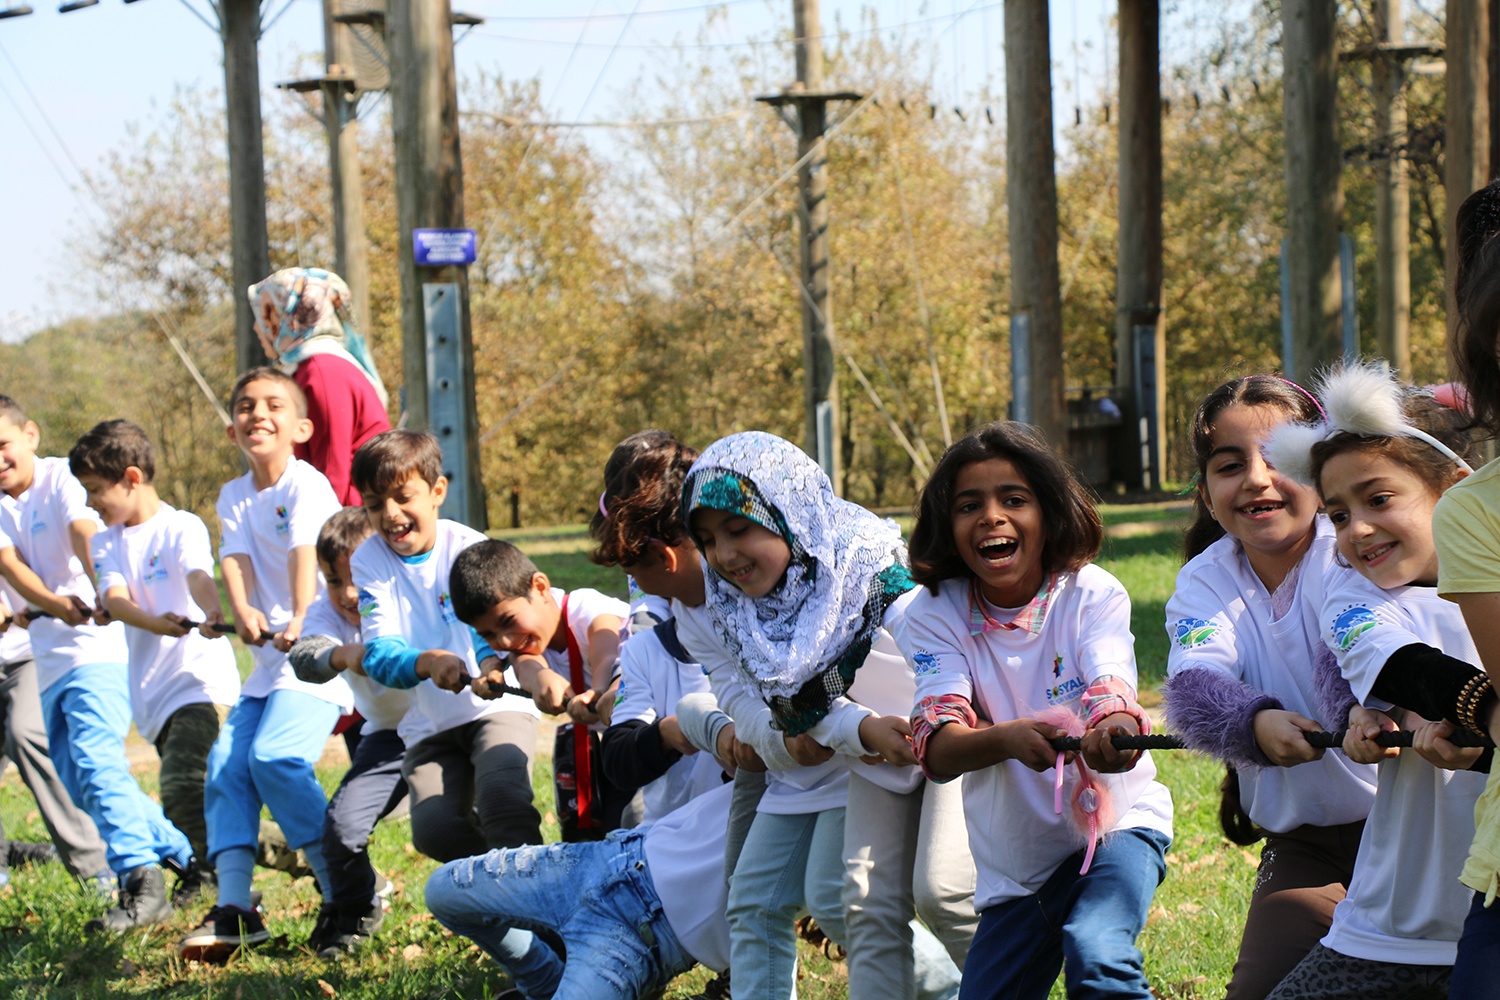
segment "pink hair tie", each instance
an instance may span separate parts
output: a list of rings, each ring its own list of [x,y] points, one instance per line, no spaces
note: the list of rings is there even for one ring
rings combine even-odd
[[[599,501],[599,509],[601,516],[607,519],[609,516],[609,512],[605,504],[605,500],[607,496],[607,490],[602,492]]]

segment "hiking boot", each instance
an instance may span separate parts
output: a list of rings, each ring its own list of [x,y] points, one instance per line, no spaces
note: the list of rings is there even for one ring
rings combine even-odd
[[[194,858],[185,869],[177,873],[178,877],[171,896],[171,904],[175,910],[190,908],[208,891],[217,887],[216,870],[211,866]]]
[[[8,844],[5,861],[9,868],[18,868],[33,864],[40,864],[58,860],[58,851],[52,842],[34,842],[10,840]]]
[[[125,873],[121,880],[118,904],[100,917],[89,921],[84,928],[90,932],[109,931],[119,933],[134,928],[161,922],[170,916],[171,910],[165,887],[165,873],[160,866],[152,864],[139,866]]]
[[[367,908],[339,908],[332,904],[324,904],[320,911],[317,924],[306,946],[320,958],[331,959],[354,953],[382,928],[385,915],[379,897],[375,897]]]
[[[226,959],[240,948],[254,946],[269,941],[270,935],[258,913],[230,905],[221,905],[211,909],[201,924],[188,933],[178,944],[179,955],[187,960],[216,961]]]

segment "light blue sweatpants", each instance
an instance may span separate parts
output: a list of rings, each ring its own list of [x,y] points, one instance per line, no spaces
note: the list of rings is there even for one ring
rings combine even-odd
[[[208,757],[205,802],[210,857],[232,848],[254,850],[258,842],[261,806],[266,804],[293,849],[320,842],[328,800],[313,770],[339,715],[339,707],[316,696],[293,690],[275,690],[266,698],[241,697],[230,712]]]
[[[186,837],[166,819],[159,804],[144,793],[131,773],[124,743],[131,721],[127,666],[123,664],[93,664],[76,667],[40,693],[51,760],[56,773],[76,805],[92,819],[106,845],[107,864],[118,876],[139,866],[168,861],[187,866],[193,851]]]

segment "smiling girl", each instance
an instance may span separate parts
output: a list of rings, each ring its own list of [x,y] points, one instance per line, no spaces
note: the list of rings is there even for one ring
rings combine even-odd
[[[1437,596],[1438,563],[1431,518],[1440,494],[1470,471],[1460,456],[1470,445],[1461,416],[1395,381],[1381,367],[1366,364],[1340,367],[1319,388],[1329,419],[1319,426],[1286,425],[1274,434],[1265,450],[1280,470],[1316,485],[1335,531],[1340,558],[1358,572],[1338,572],[1330,583],[1321,614],[1324,641],[1335,653],[1354,700],[1329,724],[1348,727],[1343,749],[1350,759],[1379,764],[1379,782],[1346,898],[1336,906],[1329,932],[1270,994],[1274,1000],[1312,996],[1332,1000],[1380,996],[1396,1000],[1442,1000],[1448,996],[1449,979],[1469,899],[1457,876],[1473,832],[1473,811],[1485,777],[1469,771],[1481,752],[1456,748],[1446,739],[1456,728],[1444,720],[1443,687],[1456,696],[1484,676],[1468,663],[1478,657],[1458,608]],[[1415,751],[1382,750],[1372,737],[1397,727],[1414,732]],[[1462,722],[1463,711],[1445,713]]]
[[[978,875],[975,903],[980,919],[965,968],[961,997],[1045,998],[1062,967],[1069,996],[1151,997],[1135,942],[1165,870],[1164,854],[1171,838],[1172,802],[1148,755],[1116,751],[1105,736],[1149,731],[1149,721],[1135,700],[1136,673],[1128,596],[1118,580],[1091,563],[1102,541],[1102,526],[1093,506],[1060,458],[1019,423],[991,423],[952,446],[939,461],[921,495],[911,547],[914,580],[923,585],[907,608],[903,650],[919,676],[912,725],[915,750],[929,779],[943,783],[963,774],[964,807]],[[1084,731],[1083,754],[1109,807],[1098,810],[1103,841],[1095,845],[1054,808],[1058,778],[1073,787],[1082,779],[1070,766],[1064,775],[1046,773],[1065,763],[1047,742],[1064,731],[1035,715],[1050,707],[1075,712]]]
[[[906,719],[915,683],[894,639],[912,583],[899,527],[835,496],[830,479],[800,448],[774,435],[749,431],[722,439],[705,449],[684,482],[682,506],[691,536],[703,554],[705,599],[701,611],[674,603],[684,647],[700,661],[737,733],[773,769],[730,879],[729,910],[734,997],[779,1000],[792,994],[795,952],[792,922],[803,902],[828,936],[849,950],[851,996],[945,998],[955,995],[958,973],[950,953],[912,918],[912,849],[922,805]],[[961,958],[969,937],[961,920],[936,923]],[[910,798],[894,808],[882,798],[855,791],[862,782]],[[896,858],[870,865],[871,845],[894,845]],[[969,858],[961,848],[938,860],[963,874]]]
[[[1258,375],[1232,380],[1208,395],[1198,409],[1191,436],[1197,462],[1199,518],[1187,536],[1188,558],[1166,607],[1168,650],[1167,718],[1189,746],[1225,761],[1237,770],[1241,802],[1251,821],[1267,834],[1238,958],[1228,988],[1229,1000],[1262,1000],[1323,936],[1351,878],[1361,831],[1374,794],[1375,769],[1311,747],[1302,733],[1319,730],[1320,694],[1314,682],[1324,581],[1333,569],[1334,538],[1313,491],[1277,471],[1262,457],[1261,444],[1274,429],[1291,420],[1314,422],[1322,417],[1317,402],[1302,388],[1274,376]]]

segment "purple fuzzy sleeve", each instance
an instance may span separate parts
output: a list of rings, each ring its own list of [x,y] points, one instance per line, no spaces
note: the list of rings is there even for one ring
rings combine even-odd
[[[1274,766],[1259,748],[1253,734],[1253,715],[1264,709],[1282,709],[1280,701],[1216,669],[1197,667],[1182,670],[1168,678],[1165,691],[1167,721],[1188,747],[1223,760],[1239,768]]]
[[[1334,653],[1321,641],[1316,647],[1313,669],[1313,679],[1318,708],[1322,715],[1320,722],[1328,731],[1343,730],[1347,725],[1350,709],[1359,703],[1350,685],[1341,673]]]

